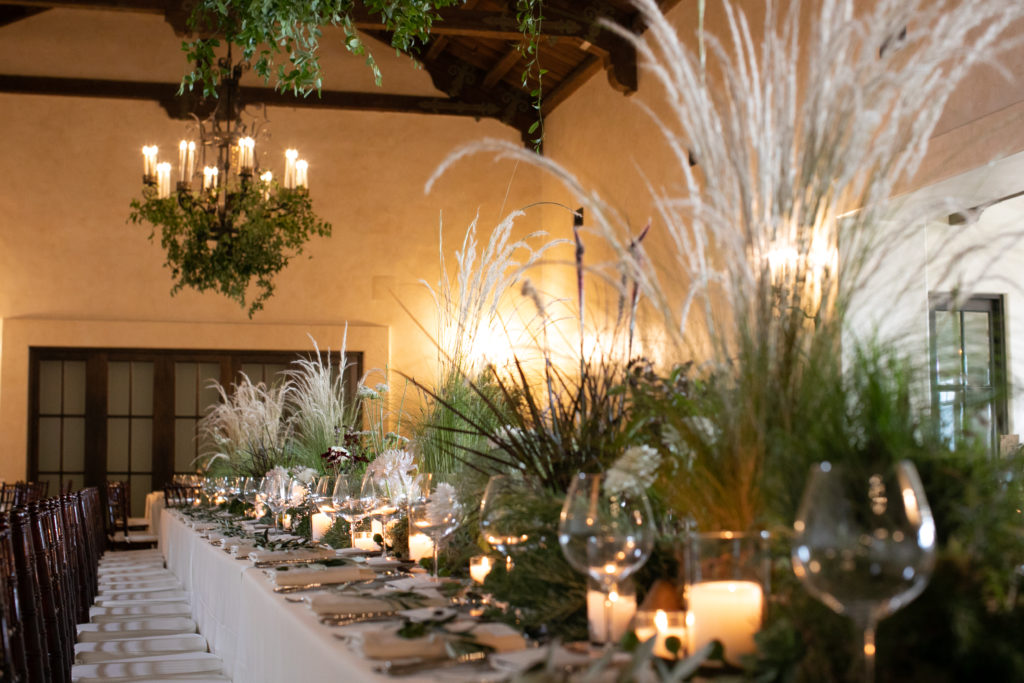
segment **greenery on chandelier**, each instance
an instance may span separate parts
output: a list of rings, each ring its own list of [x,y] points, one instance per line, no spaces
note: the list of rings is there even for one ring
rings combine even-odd
[[[308,191],[304,188],[286,189],[272,182],[269,190],[257,183],[244,183],[235,191],[231,191],[224,206],[224,216],[219,216],[216,205],[221,188],[201,200],[186,194],[159,199],[156,187],[144,187],[142,199],[132,199],[129,220],[136,224],[147,223],[153,226],[150,240],[159,232],[161,246],[167,252],[166,265],[170,270],[175,284],[171,291],[172,295],[187,287],[201,292],[211,290],[231,298],[247,309],[249,317],[262,308],[274,291],[273,278],[296,256],[302,253],[304,244],[314,236],[330,236],[332,227],[314,213]]]

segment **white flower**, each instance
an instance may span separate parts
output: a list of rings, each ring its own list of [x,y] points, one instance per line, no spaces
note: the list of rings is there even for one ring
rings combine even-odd
[[[605,489],[610,493],[618,493],[630,488],[644,490],[653,484],[661,463],[661,457],[657,450],[647,445],[630,446],[607,472],[605,476]]]
[[[415,482],[418,469],[412,452],[401,449],[389,449],[382,453],[368,465],[368,471],[377,478],[386,480],[390,489],[393,494],[406,493],[412,490]]]
[[[451,526],[457,517],[461,507],[458,503],[454,486],[448,483],[439,483],[428,499],[426,506],[425,514],[430,527],[442,527]]]
[[[309,485],[317,474],[317,471],[308,467],[296,467],[291,471],[291,476],[305,484]]]
[[[382,383],[378,383],[374,389],[377,393],[381,395],[386,394],[389,390],[388,384]]]
[[[276,466],[265,474],[266,477],[270,477],[287,478],[290,476],[288,472],[284,467],[280,466]]]
[[[379,398],[379,395],[371,388],[361,384],[357,387],[357,398],[363,400],[375,400]]]

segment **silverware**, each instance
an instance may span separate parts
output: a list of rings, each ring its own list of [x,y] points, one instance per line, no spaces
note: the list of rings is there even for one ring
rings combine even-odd
[[[398,612],[394,610],[364,613],[332,614],[328,614],[320,615],[319,623],[330,626],[344,626],[373,621],[385,621],[392,620],[398,617]]]
[[[422,672],[448,668],[471,663],[481,662],[487,659],[487,653],[483,651],[476,651],[449,658],[430,658],[407,662],[396,662],[387,661],[374,667],[375,672],[395,676],[409,675]]]

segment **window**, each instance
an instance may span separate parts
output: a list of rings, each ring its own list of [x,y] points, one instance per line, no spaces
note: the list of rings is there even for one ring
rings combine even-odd
[[[31,479],[50,482],[50,492],[70,482],[73,487],[100,485],[109,478],[129,482],[133,515],[142,516],[146,493],[161,488],[176,473],[194,472],[193,459],[205,450],[197,438],[196,425],[208,407],[219,400],[218,392],[209,386],[212,379],[228,387],[244,373],[254,382],[274,382],[302,352],[203,351],[120,349],[32,348],[30,353],[28,473]],[[353,387],[362,373],[362,353],[349,353],[346,381]],[[338,364],[338,353],[331,360]]]
[[[998,435],[1007,432],[1007,410],[1006,359],[1002,295],[975,295],[954,309],[951,294],[933,294],[930,298],[930,339],[932,406],[943,433],[955,442],[969,432],[984,437],[992,453],[998,449]]]

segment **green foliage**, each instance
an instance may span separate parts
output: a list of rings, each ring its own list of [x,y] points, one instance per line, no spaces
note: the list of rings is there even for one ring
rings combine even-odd
[[[537,134],[531,141],[536,151],[540,152],[543,141],[544,127],[544,119],[542,110],[543,98],[543,76],[548,72],[540,66],[539,43],[544,18],[543,13],[543,0],[516,0],[516,17],[520,31],[524,34],[524,41],[519,43],[518,48],[526,63],[521,75],[522,87],[529,87],[532,83],[536,85],[529,94],[533,100],[532,105],[538,118],[527,130],[530,135]]]
[[[331,235],[331,226],[314,214],[308,191],[303,188],[283,189],[274,182],[269,200],[264,199],[262,186],[248,182],[230,195],[226,210],[226,230],[212,206],[216,206],[216,194],[202,201],[185,194],[160,200],[154,187],[144,187],[142,199],[132,200],[129,220],[135,224],[148,223],[153,227],[150,240],[159,229],[161,245],[167,254],[166,264],[175,283],[171,291],[172,296],[186,286],[201,292],[213,289],[245,306],[248,289],[254,284],[257,290],[248,307],[249,318],[259,310],[274,291],[273,277],[287,266],[291,258],[302,253],[304,244],[314,235],[327,236]]]
[[[192,70],[182,78],[181,92],[201,86],[204,96],[216,96],[216,85],[220,80],[229,76],[232,65],[219,62],[216,53],[222,41],[241,50],[243,63],[251,66],[256,74],[282,91],[290,90],[298,96],[321,90],[323,78],[318,55],[323,26],[339,26],[343,30],[346,49],[354,55],[364,56],[379,85],[381,78],[379,68],[355,29],[353,15],[356,3],[350,0],[265,0],[256,3],[244,0],[198,0],[189,18],[189,27],[203,37],[183,42],[182,46]],[[365,0],[361,3],[371,15],[378,16],[392,35],[392,45],[397,50],[412,54],[427,40],[438,9],[459,4],[459,0]]]

